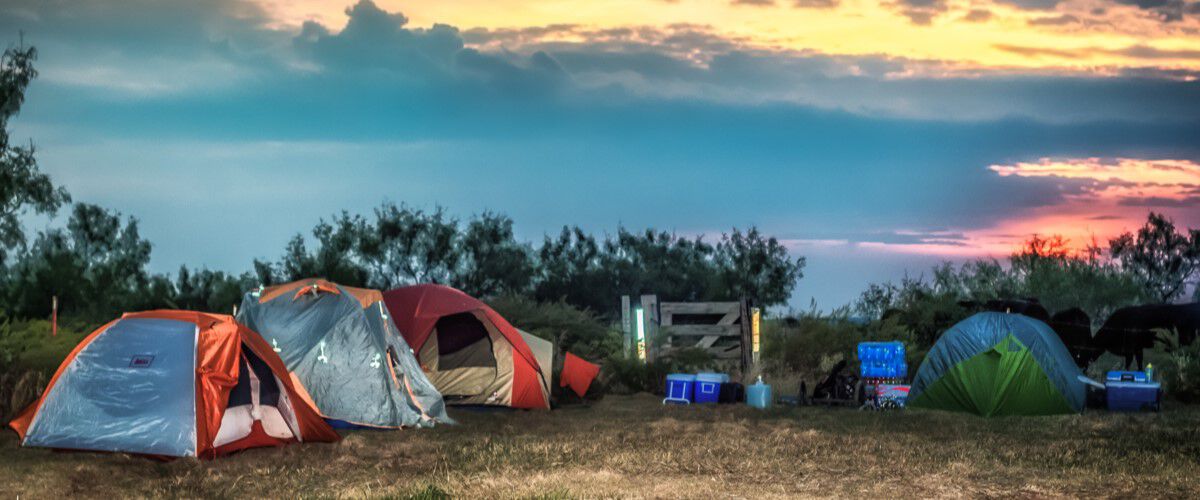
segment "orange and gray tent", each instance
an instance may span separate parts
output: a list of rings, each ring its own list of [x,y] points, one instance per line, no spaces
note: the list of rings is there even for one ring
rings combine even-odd
[[[294,442],[334,442],[340,438],[300,396],[276,353],[255,333],[228,316],[185,311],[161,310],[126,314],[91,333],[65,358],[41,397],[9,424],[19,435],[24,446],[143,454],[156,456],[209,458],[252,447],[278,446]]]
[[[279,355],[309,401],[335,427],[366,427],[389,428],[431,426],[438,422],[449,422],[441,395],[422,372],[411,350],[388,315],[380,291],[343,286],[320,279],[307,279],[247,293],[238,312],[239,320],[262,335]]]
[[[447,286],[426,284],[407,287],[384,292],[384,301],[396,324],[410,345],[415,349],[422,369],[449,404],[505,406],[532,409],[548,409],[553,351],[552,343],[517,329],[492,309],[480,301],[456,289]]]

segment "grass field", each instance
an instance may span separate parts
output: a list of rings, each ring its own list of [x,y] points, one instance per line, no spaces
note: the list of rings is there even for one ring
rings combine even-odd
[[[12,431],[0,436],[0,495],[25,498],[162,496],[181,497],[394,497],[398,498],[483,497],[559,498],[578,497],[682,497],[687,498],[844,496],[903,497],[1059,496],[1196,497],[1200,494],[1200,407],[1169,407],[1163,414],[1126,415],[1092,411],[1081,416],[982,419],[974,416],[924,411],[877,413],[846,409],[782,408],[761,412],[745,407],[662,407],[652,395],[611,396],[589,408],[574,408],[545,412],[452,412],[461,425],[399,432],[349,431],[341,443],[254,450],[213,461],[178,460],[167,464],[127,455],[55,452],[20,448]]]

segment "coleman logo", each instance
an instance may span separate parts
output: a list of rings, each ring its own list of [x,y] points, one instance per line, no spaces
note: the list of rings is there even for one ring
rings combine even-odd
[[[153,355],[134,355],[131,359],[129,367],[136,368],[146,368],[150,367],[153,362],[155,358]]]

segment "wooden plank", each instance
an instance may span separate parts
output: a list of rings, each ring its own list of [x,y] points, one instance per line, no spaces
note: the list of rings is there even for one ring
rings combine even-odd
[[[663,331],[666,335],[679,336],[701,336],[736,337],[741,334],[741,327],[738,325],[675,325],[662,327]]]
[[[704,336],[696,345],[696,347],[705,349],[710,348],[722,337],[716,336]]]
[[[718,321],[717,325],[733,325],[737,321],[740,316],[740,310],[733,310],[726,314],[722,319]]]
[[[737,302],[706,302],[684,303],[669,303],[665,302],[660,304],[663,314],[726,314],[737,311],[739,306]]]

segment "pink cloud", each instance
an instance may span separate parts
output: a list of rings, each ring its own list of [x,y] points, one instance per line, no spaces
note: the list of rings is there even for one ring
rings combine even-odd
[[[1198,227],[1200,221],[1200,164],[1189,160],[1116,158],[1112,159],[1089,158],[1059,159],[1044,158],[1034,162],[1024,162],[1007,165],[991,165],[988,169],[1002,177],[1034,178],[1056,185],[1064,194],[1060,203],[1022,210],[988,227],[959,228],[962,238],[949,243],[932,238],[919,244],[863,243],[866,247],[895,252],[940,255],[948,257],[1003,257],[1015,250],[1032,235],[1060,235],[1068,239],[1073,248],[1080,251],[1094,242],[1104,247],[1110,237],[1141,226],[1150,210],[1165,213],[1175,220],[1177,227]]]

